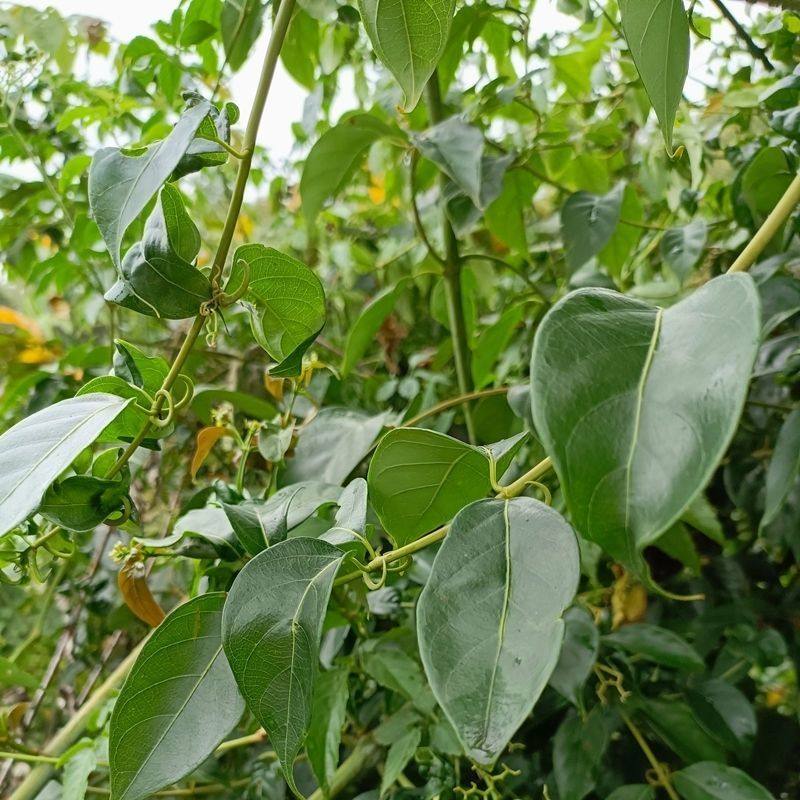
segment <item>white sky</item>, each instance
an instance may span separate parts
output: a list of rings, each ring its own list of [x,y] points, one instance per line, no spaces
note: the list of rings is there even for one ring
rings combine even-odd
[[[107,22],[112,39],[127,41],[137,35],[151,33],[151,25],[165,15],[165,8],[173,7],[162,0],[136,0],[130,3],[123,0],[16,0],[27,5],[40,8],[53,7],[64,15],[79,14],[96,17]],[[270,96],[270,107],[280,109],[280,113],[270,115],[270,126],[262,126],[259,138],[261,144],[268,148],[273,158],[280,160],[288,155],[294,141],[290,125],[300,121],[307,90],[294,82],[279,62]],[[255,46],[247,62],[229,82],[233,98],[246,114],[257,83],[263,47]],[[540,33],[569,30],[577,27],[577,19],[559,13],[556,9],[556,0],[537,0],[532,20],[532,30]],[[693,39],[691,74],[702,78],[707,70],[707,47],[699,46],[697,40]],[[735,0],[727,5],[743,21],[748,15],[746,3]],[[688,95],[693,94],[699,87],[690,80],[686,88]],[[715,29],[722,35],[733,35],[728,26]],[[340,110],[349,110],[346,101]]]

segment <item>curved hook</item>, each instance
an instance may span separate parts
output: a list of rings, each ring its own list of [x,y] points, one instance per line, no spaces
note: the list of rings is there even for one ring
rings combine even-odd
[[[151,419],[151,423],[157,427],[162,428],[166,427],[173,421],[175,413],[175,407],[174,400],[170,391],[162,388],[160,388],[156,393],[154,397],[154,403],[150,410],[149,415]],[[158,403],[159,398],[162,398],[167,408],[167,414],[164,418],[160,415],[164,407],[159,408]]]

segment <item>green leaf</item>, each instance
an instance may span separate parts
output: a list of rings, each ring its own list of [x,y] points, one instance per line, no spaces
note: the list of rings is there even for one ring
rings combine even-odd
[[[63,771],[61,800],[83,800],[86,796],[90,774],[96,769],[97,761],[93,740],[85,739],[69,750],[71,754],[64,764]]]
[[[627,624],[613,633],[603,637],[603,642],[611,647],[644,657],[656,663],[676,669],[688,671],[702,671],[705,667],[704,660],[696,650],[677,634],[667,629],[646,623]]]
[[[403,107],[408,113],[416,106],[425,87],[445,49],[454,14],[454,0],[383,0],[359,0],[359,8],[365,28],[377,55],[399,83],[404,93]]]
[[[169,177],[190,145],[198,128],[211,109],[209,103],[201,103],[186,111],[174,128],[168,138],[150,147],[138,156],[127,155],[117,148],[102,148],[95,154],[89,173],[89,200],[91,209],[115,265],[120,268],[120,250],[125,231],[144,209],[147,204]]]
[[[283,483],[290,484],[308,480],[317,480],[332,484],[342,484],[350,474],[366,456],[385,424],[387,414],[370,415],[364,412],[352,409],[331,406],[322,409],[308,425],[300,437],[293,456],[287,460],[287,468],[283,478]]]
[[[581,800],[595,789],[598,769],[609,742],[611,730],[601,705],[597,705],[585,718],[574,712],[570,713],[559,727],[554,739],[553,750],[553,772],[560,800]]]
[[[621,0],[620,7],[623,30],[635,64],[660,124],[668,153],[673,156],[672,138],[675,118],[688,72],[690,44],[689,24],[682,0]]]
[[[110,725],[109,754],[112,793],[116,800],[138,800],[178,781],[202,764],[240,720],[245,708],[222,648],[221,628],[225,594],[213,593],[197,597],[173,610],[144,645],[114,707]]]
[[[640,710],[646,719],[649,726],[673,751],[679,758],[687,763],[706,760],[725,761],[725,751],[703,729],[687,704],[677,700],[659,700],[630,698],[631,707]]]
[[[763,515],[761,521],[762,528],[774,520],[784,505],[800,470],[800,408],[796,408],[785,419],[776,438],[774,451],[767,470],[766,479],[766,492]]]
[[[218,143],[213,139],[217,139],[230,143],[231,126],[235,123],[239,116],[239,109],[234,103],[226,103],[221,111],[212,105],[209,113],[204,119],[198,129],[193,140],[170,178],[176,180],[183,176],[207,167],[220,166],[228,162],[228,152]],[[190,260],[195,256],[184,256],[185,260]]]
[[[318,666],[322,626],[335,575],[344,555],[340,550],[322,541],[297,537],[284,541],[262,552],[245,565],[232,585],[223,616],[223,639],[232,670],[250,709],[267,732],[283,768],[285,778],[291,789],[300,796],[294,781],[292,765],[304,742],[311,718],[313,692]]]
[[[152,396],[160,389],[169,371],[169,364],[162,356],[148,356],[136,346],[123,340],[118,339],[114,341],[115,348],[113,366],[115,376],[139,388],[143,389]]]
[[[420,428],[403,428],[390,431],[380,441],[369,466],[368,479],[370,500],[384,528],[398,546],[405,545],[447,521],[466,504],[485,496],[491,488],[488,456],[486,452],[446,435]]]
[[[558,474],[573,523],[582,534],[640,575],[645,574],[640,551],[678,520],[709,479],[733,436],[744,402],[759,341],[760,317],[758,296],[751,278],[743,273],[718,277],[666,311],[607,290],[587,289],[571,293],[550,310],[537,330],[532,357],[532,404],[535,426]]]
[[[196,540],[206,545],[205,551],[211,550],[208,556],[198,554],[198,557],[218,557],[224,560],[232,561],[238,559],[241,553],[237,545],[237,539],[228,518],[223,509],[217,507],[193,508],[176,520],[172,533]],[[191,553],[192,547],[189,543],[188,548]]]
[[[710,761],[693,764],[680,771],[673,773],[672,777],[676,788],[685,800],[774,800],[773,795],[765,788],[739,769]]]
[[[599,632],[591,616],[585,609],[575,607],[570,609],[564,614],[565,632],[558,662],[549,679],[549,684],[574,705],[583,708],[582,690],[596,660],[600,641]]]
[[[261,31],[266,4],[258,0],[225,0],[222,10],[220,25],[224,50],[228,63],[232,70],[237,71],[242,67]]]
[[[693,684],[688,691],[688,700],[697,718],[707,733],[744,761],[748,758],[753,746],[757,731],[757,723],[754,708],[743,693],[732,684],[720,679],[710,679]]]
[[[664,262],[683,283],[688,278],[702,255],[706,245],[707,237],[707,227],[705,221],[701,219],[697,219],[682,227],[671,228],[665,232],[660,244],[661,255]]]
[[[394,308],[398,298],[406,287],[407,281],[402,279],[395,285],[384,290],[376,295],[363,309],[349,329],[344,349],[344,355],[340,371],[343,378],[348,376],[374,340],[375,335]]]
[[[94,394],[58,402],[22,420],[0,436],[0,474],[3,478],[0,488],[0,535],[4,534],[22,522],[35,511],[47,489],[81,452],[95,441],[101,433],[127,407],[127,402],[115,396],[106,394]]]
[[[599,253],[610,240],[619,221],[624,189],[624,184],[619,184],[606,195],[600,196],[585,192],[574,193],[566,201],[561,212],[561,231],[566,253],[567,264],[571,270],[575,271]]]
[[[355,114],[325,132],[313,146],[305,162],[301,179],[300,190],[303,211],[307,220],[313,222],[328,199],[336,196],[347,184],[364,159],[369,148],[378,140],[391,134],[393,130],[370,114]]]
[[[419,727],[413,727],[392,742],[387,754],[380,789],[380,797],[384,796],[393,785],[413,757],[420,743],[422,733]]]
[[[494,499],[477,501],[463,509],[454,520],[435,559],[429,579],[420,596],[417,608],[417,628],[423,665],[436,698],[453,725],[469,757],[482,764],[493,764],[534,706],[558,660],[564,628],[562,614],[574,597],[579,577],[579,557],[575,534],[563,518],[549,507],[528,497],[506,501]]]
[[[314,272],[296,259],[260,244],[241,245],[234,253],[232,270],[227,292],[236,292],[249,274],[249,283],[244,299],[250,307],[252,331],[257,342],[278,364],[270,369],[270,374],[278,376],[294,376],[300,373],[303,355],[323,328],[326,319],[325,296],[321,282]]]
[[[58,526],[73,531],[88,531],[93,529],[113,513],[120,510],[128,488],[125,482],[82,475],[73,475],[48,489],[38,510],[41,515]]]
[[[326,793],[338,764],[342,729],[346,719],[346,710],[348,698],[348,670],[342,666],[320,673],[314,688],[311,720],[306,741],[306,749],[309,762],[320,785]]]
[[[466,195],[476,207],[483,208],[481,195],[482,173],[482,157],[485,144],[483,133],[477,128],[467,123],[458,116],[453,116],[413,138],[414,144],[420,153],[439,167]]]
[[[209,279],[189,262],[196,256],[200,245],[199,233],[186,212],[179,191],[167,183],[160,192],[159,200],[145,224],[143,239],[127,252],[120,268],[121,276],[117,282],[106,294],[106,299],[143,314],[170,319],[183,319],[197,315],[203,303],[211,299],[212,291]]]
[[[524,306],[519,304],[512,306],[504,311],[496,322],[481,333],[473,352],[471,362],[471,367],[474,385],[476,389],[480,389],[491,383],[495,376],[493,371],[500,356],[504,351],[512,337],[515,330],[523,318]]]
[[[630,785],[618,787],[608,796],[607,800],[655,800],[655,787],[645,784],[630,784]]]
[[[398,643],[385,638],[380,640],[374,639],[364,643],[360,649],[360,658],[365,672],[382,686],[401,695],[408,700],[421,712],[429,715],[435,706],[435,700],[428,686],[419,662],[405,651]]]

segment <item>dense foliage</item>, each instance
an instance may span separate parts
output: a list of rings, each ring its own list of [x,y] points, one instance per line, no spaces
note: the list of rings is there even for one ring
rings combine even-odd
[[[0,7],[0,250],[0,793],[17,800],[102,796],[130,800],[156,795],[265,798],[512,798],[560,800],[763,800],[798,797],[800,608],[800,16],[793,2],[753,5],[746,15],[712,0],[559,0],[564,31],[541,35],[533,3],[432,0],[182,0],[147,36],[112,42],[101,21],[9,4]],[[284,112],[268,91],[278,62],[308,92],[290,156],[274,161],[256,142]],[[256,96],[229,98],[229,79],[251,59],[263,64]],[[708,69],[688,71],[691,50]]]

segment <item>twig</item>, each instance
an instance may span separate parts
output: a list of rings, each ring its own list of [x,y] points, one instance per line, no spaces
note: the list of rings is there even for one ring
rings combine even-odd
[[[722,0],[712,0],[712,2],[718,9],[734,29],[739,37],[743,40],[748,50],[752,56],[760,61],[768,71],[772,72],[775,68],[766,54],[765,50],[756,44],[746,29],[741,24],[727,7]]]

